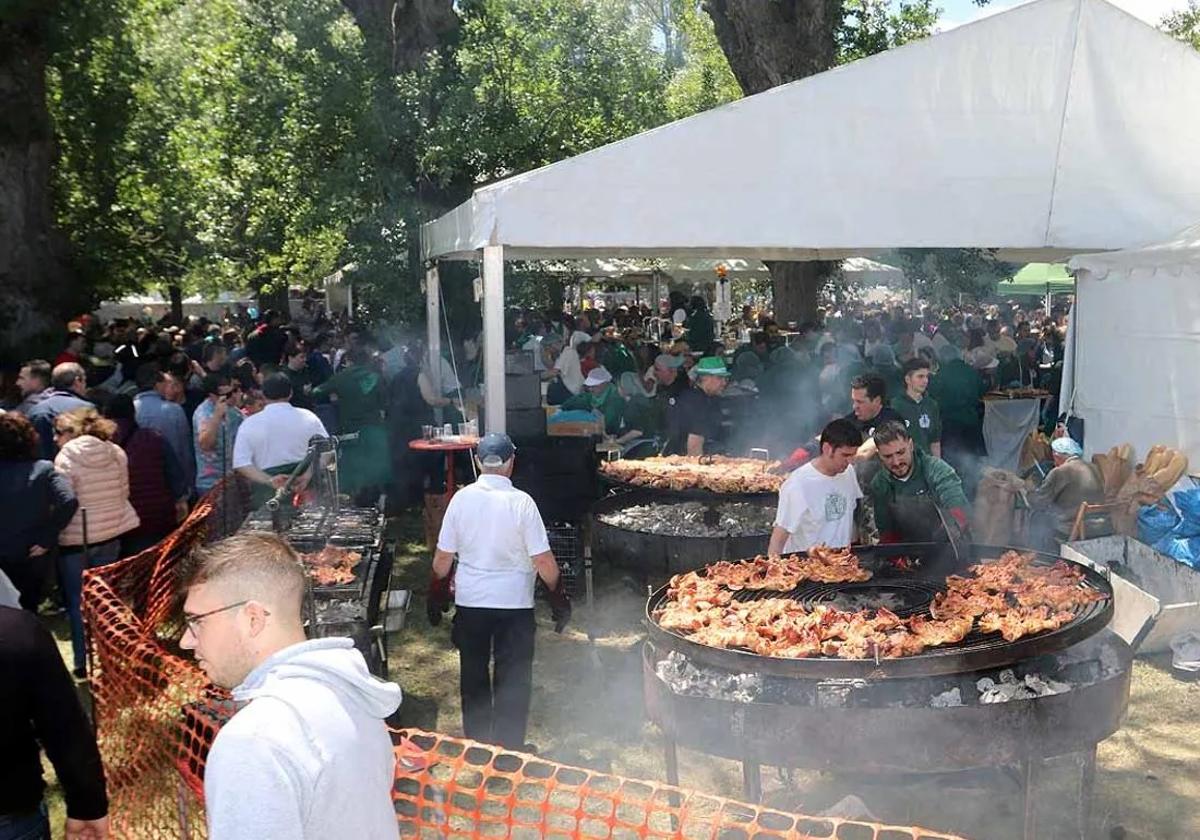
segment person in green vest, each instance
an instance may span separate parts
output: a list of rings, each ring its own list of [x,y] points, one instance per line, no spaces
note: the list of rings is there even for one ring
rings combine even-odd
[[[940,458],[942,433],[940,409],[936,401],[927,394],[930,377],[930,364],[920,353],[904,364],[903,371],[904,391],[891,399],[891,407],[903,418],[915,444],[921,452]]]
[[[312,392],[315,398],[327,397],[337,403],[340,434],[358,433],[358,439],[344,442],[341,447],[338,472],[340,489],[351,495],[369,496],[389,482],[391,462],[387,431],[384,422],[384,410],[387,399],[386,384],[382,374],[373,364],[369,352],[363,346],[356,346],[347,352],[347,364],[332,377]]]
[[[916,448],[909,430],[899,422],[890,421],[875,429],[874,440],[882,466],[870,484],[869,491],[881,543],[911,542],[940,542],[968,535],[968,503],[961,480],[949,464]]]
[[[625,409],[625,403],[613,382],[611,374],[604,366],[598,366],[590,371],[584,382],[583,391],[562,403],[561,408],[567,410],[599,411],[604,417],[606,434],[619,434]]]

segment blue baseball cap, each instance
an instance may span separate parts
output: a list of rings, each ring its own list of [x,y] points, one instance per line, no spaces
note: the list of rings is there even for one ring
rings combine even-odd
[[[505,433],[490,433],[481,438],[477,446],[477,455],[482,465],[488,467],[496,467],[501,466],[514,457],[516,449],[512,441]]]

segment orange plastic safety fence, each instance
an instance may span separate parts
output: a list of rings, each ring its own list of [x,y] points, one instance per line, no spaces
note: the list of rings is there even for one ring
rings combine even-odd
[[[186,709],[216,700],[205,676],[177,643],[181,635],[176,599],[176,579],[180,564],[195,546],[236,532],[248,512],[249,493],[243,482],[233,477],[222,482],[202,499],[185,522],[161,543],[139,554],[84,572],[83,611],[87,627],[90,687],[97,724],[97,734],[108,780],[111,820],[115,837],[140,838],[204,837],[203,813],[197,787],[185,783],[180,769],[201,765],[210,741],[185,735]]]
[[[397,748],[397,772],[393,796],[402,836],[444,840],[662,840],[963,840],[925,829],[794,814],[647,781],[639,781],[565,765],[487,745],[416,730],[404,730]]]
[[[227,697],[214,690],[192,660],[181,650],[175,582],[180,564],[193,547],[237,531],[248,510],[248,492],[238,480],[226,480],[206,496],[179,529],[156,547],[113,564],[85,571],[83,605],[88,628],[91,690],[108,781],[113,834],[120,838],[204,838],[202,783],[205,759],[214,736],[233,709]],[[401,834],[437,840],[536,840],[936,840],[957,840],[946,835],[919,829],[790,814],[650,782],[629,780],[440,735],[410,730],[399,735],[394,800]]]

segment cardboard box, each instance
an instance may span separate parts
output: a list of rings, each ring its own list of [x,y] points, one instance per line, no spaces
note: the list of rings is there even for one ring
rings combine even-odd
[[[546,427],[548,435],[553,436],[588,437],[604,435],[604,419],[600,417],[593,421],[575,421],[554,423],[548,421]]]

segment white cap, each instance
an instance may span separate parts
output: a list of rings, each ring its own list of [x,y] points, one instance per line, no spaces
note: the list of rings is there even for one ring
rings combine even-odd
[[[605,367],[599,366],[590,371],[584,382],[584,386],[598,386],[612,381],[612,377]]]

